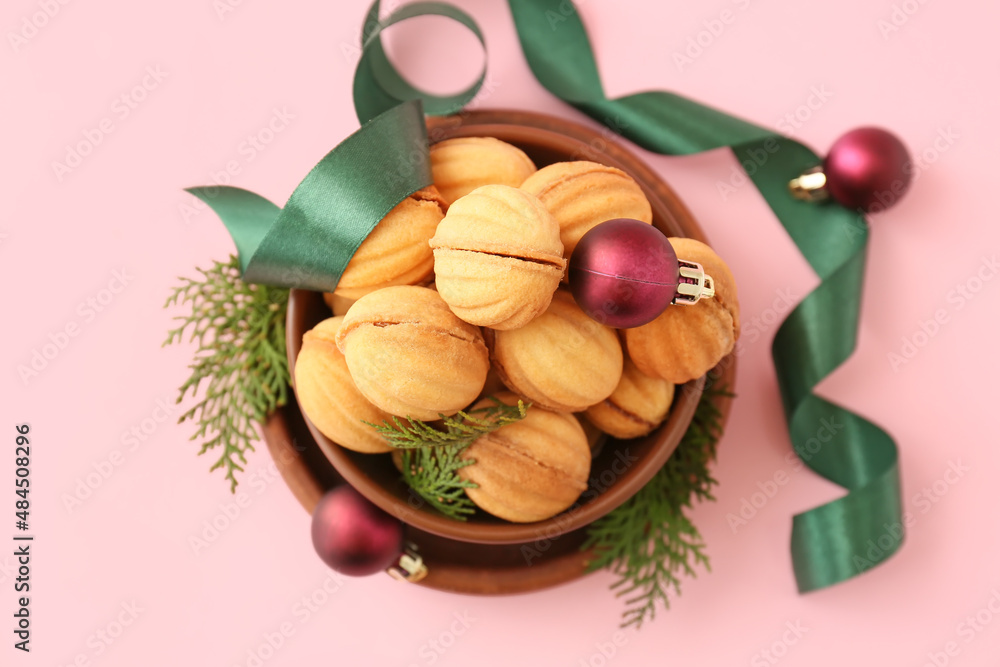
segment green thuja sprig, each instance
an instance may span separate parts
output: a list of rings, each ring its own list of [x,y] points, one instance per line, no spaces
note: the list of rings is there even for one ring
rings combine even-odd
[[[200,400],[179,418],[179,423],[191,420],[198,426],[191,440],[202,440],[199,454],[222,450],[210,470],[225,469],[233,493],[238,483],[236,474],[243,471],[247,453],[254,450],[253,444],[258,438],[256,426],[287,401],[290,378],[285,346],[285,319],[289,290],[245,283],[241,278],[238,258],[232,255],[228,262],[215,261],[210,269],[196,269],[200,275],[195,278],[180,278],[181,284],[174,288],[164,307],[189,306],[188,314],[176,317],[181,325],[169,331],[163,346],[182,342],[186,336],[198,345],[189,378],[180,386],[177,404],[190,395],[193,399],[204,385]]]
[[[680,594],[682,576],[695,576],[698,566],[711,570],[703,538],[687,514],[695,501],[714,500],[710,489],[717,483],[708,469],[715,457],[718,440],[722,433],[721,416],[715,402],[720,396],[732,396],[723,390],[707,388],[701,398],[689,428],[671,458],[638,493],[614,510],[589,526],[587,539],[581,549],[592,550],[595,558],[588,564],[591,570],[607,568],[618,576],[612,587],[619,597],[625,597],[626,608],[622,618],[622,626],[642,627],[643,622],[654,619],[657,607],[669,608],[670,596]]]
[[[364,422],[377,430],[391,447],[401,450],[403,479],[417,494],[446,516],[462,522],[475,511],[475,506],[463,491],[468,488],[477,488],[476,484],[461,477],[458,470],[474,463],[473,459],[463,457],[463,453],[477,438],[525,418],[529,406],[520,401],[515,405],[507,405],[491,397],[492,405],[467,411],[461,411],[450,417],[441,416],[441,425],[437,427],[415,419],[402,420],[396,417],[380,425]]]
[[[461,444],[402,450],[402,471],[404,481],[421,497],[443,514],[455,520],[465,521],[467,516],[475,512],[475,504],[463,493],[466,488],[477,488],[478,485],[459,476],[458,470],[476,462],[472,459],[462,457],[463,452],[468,448],[469,444]]]
[[[493,405],[459,412],[450,417],[440,416],[442,423],[441,428],[419,420],[393,417],[392,422],[385,421],[381,424],[363,422],[374,428],[386,441],[389,446],[399,449],[410,449],[426,447],[468,445],[481,436],[524,418],[530,405],[525,405],[520,399],[516,405],[507,405],[490,396]]]

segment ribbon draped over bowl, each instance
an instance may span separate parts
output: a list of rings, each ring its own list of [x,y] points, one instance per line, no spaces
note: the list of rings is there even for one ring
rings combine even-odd
[[[749,122],[667,91],[649,91],[609,100],[605,95],[587,33],[571,0],[508,0],[525,58],[538,81],[558,98],[642,147],[661,154],[688,155],[727,146],[740,162],[756,165],[747,174],[820,279],[820,285],[797,305],[777,330],[772,351],[791,442],[805,466],[847,490],[844,496],[793,517],[790,548],[798,588],[801,593],[844,581],[888,559],[900,546],[904,537],[897,447],[889,435],[870,421],[813,393],[815,386],[848,359],[856,347],[869,230],[863,214],[830,201],[818,204],[792,198],[787,182],[823,160],[805,145]],[[332,292],[355,250],[390,209],[417,190],[432,184],[424,114],[443,115],[458,112],[473,99],[485,80],[485,67],[471,87],[453,96],[434,96],[413,87],[397,72],[384,51],[380,34],[392,25],[417,16],[436,15],[460,22],[485,45],[481,30],[467,13],[441,2],[410,3],[382,20],[378,0],[368,10],[362,35],[362,51],[353,86],[355,108],[362,127],[324,157],[293,192],[283,209],[246,189],[222,186],[191,188],[225,223],[238,249],[245,281]]]

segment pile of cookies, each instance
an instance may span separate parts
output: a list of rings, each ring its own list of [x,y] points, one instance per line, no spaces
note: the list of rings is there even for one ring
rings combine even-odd
[[[627,217],[652,224],[652,210],[640,187],[621,170],[587,161],[557,163],[538,169],[519,148],[488,136],[444,140],[430,148],[434,185],[413,194],[390,211],[355,253],[333,294],[324,295],[334,314],[306,333],[294,370],[295,391],[304,413],[324,435],[347,449],[374,454],[391,451],[382,436],[363,422],[380,423],[395,417],[432,421],[478,405],[489,396],[514,405],[519,398],[532,405],[525,418],[480,438],[463,454],[475,460],[460,473],[478,485],[467,496],[488,513],[515,522],[540,521],[569,508],[587,487],[592,453],[584,425],[619,438],[635,438],[653,431],[668,415],[676,385],[701,376],[732,350],[739,333],[739,308],[734,280],[726,264],[707,246],[691,239],[671,239],[678,257],[701,264],[715,282],[715,295],[690,306],[670,306],[650,324],[618,331],[593,320],[577,306],[566,284],[566,264],[582,235],[603,221]]]

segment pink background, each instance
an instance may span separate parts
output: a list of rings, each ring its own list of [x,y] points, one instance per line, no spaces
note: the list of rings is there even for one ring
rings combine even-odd
[[[248,501],[228,528],[197,554],[189,542],[233,500],[220,473],[208,475],[209,457],[197,457],[190,428],[162,419],[186,373],[191,347],[159,348],[173,313],[160,308],[176,278],[234,250],[225,229],[211,212],[191,212],[182,187],[205,183],[234,164],[232,182],[282,202],[317,159],[357,127],[349,93],[365,0],[263,2],[259,0],[187,0],[165,3],[5,0],[1,13],[4,151],[0,227],[0,276],[5,292],[2,418],[7,453],[0,457],[4,544],[11,544],[14,423],[32,426],[32,654],[12,650],[12,549],[0,547],[1,664],[247,665],[271,632],[294,631],[262,664],[485,665],[527,664],[714,665],[925,665],[995,665],[1000,649],[1000,575],[997,521],[996,344],[1000,282],[990,264],[1000,246],[995,210],[998,96],[997,8],[989,3],[846,0],[842,2],[581,2],[609,95],[651,88],[671,89],[793,134],[822,151],[847,129],[871,123],[894,129],[924,162],[918,180],[901,205],[875,218],[859,350],[820,392],[874,419],[896,437],[901,450],[905,505],[916,521],[901,552],[890,563],[834,588],[800,597],[795,590],[788,549],[791,516],[840,495],[837,488],[792,467],[769,350],[782,297],[798,301],[817,281],[752,186],[722,198],[719,187],[737,165],[725,150],[688,158],[644,157],[682,195],[738,278],[745,325],[736,403],[717,463],[718,501],[697,507],[695,518],[709,545],[714,571],[688,582],[670,610],[639,632],[625,631],[609,660],[622,605],[607,589],[613,577],[603,572],[553,590],[509,598],[462,597],[399,584],[385,577],[332,582],[325,604],[304,613],[300,600],[321,590],[330,573],[311,551],[307,517],[260,450],[243,479]],[[506,3],[461,0],[485,30],[491,57],[483,106],[537,110],[583,120],[536,84],[522,59]],[[417,81],[445,90],[474,76],[478,52],[469,34],[432,18],[399,27],[389,42]],[[791,477],[746,524],[732,529],[726,517],[782,470]],[[38,375],[22,380],[17,369],[70,324],[77,332]],[[89,134],[102,141],[69,173],[57,174],[52,165]],[[293,116],[261,151],[241,146],[270,123],[276,109]],[[77,507],[64,503],[89,473],[111,472]],[[674,60],[705,27],[701,53],[680,67]],[[133,109],[118,99],[142,84],[148,67],[163,72],[137,91]],[[120,618],[131,623],[110,645],[97,638]],[[142,442],[123,438],[133,427],[146,428]],[[799,111],[798,129],[778,122]],[[914,343],[904,364],[891,361]],[[32,19],[43,5],[56,15]],[[111,280],[124,269],[126,286]]]

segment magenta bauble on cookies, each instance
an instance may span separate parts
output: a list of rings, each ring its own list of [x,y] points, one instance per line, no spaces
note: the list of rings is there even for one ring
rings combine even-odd
[[[675,295],[678,281],[678,259],[667,237],[655,227],[638,220],[620,218],[604,222],[591,229],[580,239],[569,262],[568,273],[569,286],[578,305],[592,318],[611,327],[628,328],[640,326],[653,320],[670,304]]]

